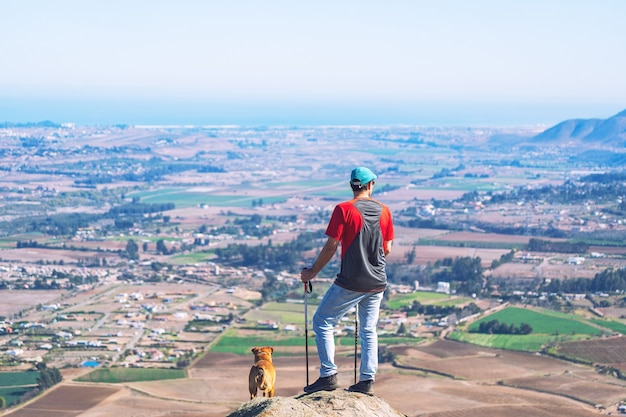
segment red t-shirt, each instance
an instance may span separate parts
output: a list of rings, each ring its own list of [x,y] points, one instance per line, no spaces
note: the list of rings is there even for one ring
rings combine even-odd
[[[368,198],[364,199],[355,199],[341,203],[335,207],[326,231],[326,235],[341,242],[341,270],[335,282],[346,289],[363,292],[384,290],[387,282],[385,268],[384,243],[394,240],[393,223],[391,213],[387,206],[373,199]]]

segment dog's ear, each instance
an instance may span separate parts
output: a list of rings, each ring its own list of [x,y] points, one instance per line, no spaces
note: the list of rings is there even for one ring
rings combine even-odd
[[[256,354],[258,352],[259,348],[257,347],[253,347],[251,350],[251,352]]]
[[[273,347],[269,347],[270,353],[273,353],[274,351]]]

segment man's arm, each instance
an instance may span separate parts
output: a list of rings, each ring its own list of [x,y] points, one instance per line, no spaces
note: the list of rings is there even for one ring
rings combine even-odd
[[[385,256],[388,256],[391,251],[392,241],[386,241],[383,243],[383,247]]]
[[[316,260],[313,265],[310,269],[304,268],[301,272],[301,281],[305,283],[313,279],[326,265],[332,258],[336,252],[339,245],[339,240],[329,237],[326,243],[320,252]]]

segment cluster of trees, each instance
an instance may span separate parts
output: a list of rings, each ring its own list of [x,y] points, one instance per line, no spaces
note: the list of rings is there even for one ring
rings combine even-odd
[[[457,284],[456,288],[457,292],[468,294],[479,294],[483,291],[484,283],[483,275],[484,269],[481,264],[481,257],[458,257],[454,259],[450,258],[444,258],[440,264],[443,268],[439,271],[433,274],[431,281],[436,282],[440,281],[447,282],[453,282]]]
[[[622,178],[624,173],[617,173],[599,174],[592,176],[582,177],[579,182],[569,180],[560,185],[549,185],[533,189],[525,187],[519,187],[509,192],[491,194],[490,204],[498,204],[522,200],[527,201],[545,201],[549,203],[572,204],[578,204],[589,200],[602,201],[616,201],[617,198],[626,194],[626,184]]]
[[[227,172],[222,168],[218,167],[209,165],[202,165],[197,168],[197,172],[202,173],[220,173]]]
[[[56,280],[48,281],[48,279],[44,277],[42,278],[36,278],[34,281],[33,285],[33,289],[38,290],[53,290],[60,289],[61,285]]]
[[[424,305],[415,299],[411,304],[403,308],[402,311],[406,311],[408,313],[414,313],[423,315],[443,317],[455,313],[464,316],[475,314],[481,311],[479,307],[474,302],[462,307],[451,305],[432,305],[430,304]]]
[[[248,217],[244,217],[235,219],[233,224],[240,228],[242,233],[246,235],[260,238],[272,235],[273,229],[271,226],[262,226],[262,218],[259,214],[255,214]],[[262,199],[260,199],[259,205],[262,205]]]
[[[134,226],[136,222],[143,222],[145,214],[161,213],[175,208],[175,203],[163,203],[155,204],[141,203],[135,198],[132,202],[111,208],[108,212],[101,214],[77,213],[59,213],[48,215],[40,215],[18,218],[8,222],[0,223],[0,229],[16,232],[37,232],[52,236],[66,236],[75,234],[78,229],[87,227],[106,219],[113,219],[116,229],[127,229]],[[37,243],[32,241],[21,241],[19,247],[36,247]],[[164,221],[169,220],[168,216],[163,216]]]
[[[323,231],[301,233],[297,238],[282,245],[274,245],[270,239],[267,244],[262,244],[250,246],[246,244],[230,244],[224,248],[216,248],[215,253],[221,263],[233,265],[253,267],[262,269],[285,270],[292,272],[297,272],[303,253],[317,247],[321,247],[323,243],[318,243],[320,238],[324,237]]]
[[[405,259],[408,264],[393,263],[387,264],[387,274],[389,282],[397,284],[413,285],[416,280],[422,285],[429,286],[441,281],[451,283],[451,287],[457,292],[469,295],[480,294],[486,290],[487,286],[487,281],[484,276],[484,269],[481,264],[481,257],[469,257],[445,258],[434,263],[434,265],[425,265],[412,266],[407,261],[413,261],[412,250],[406,254]]]
[[[269,225],[262,225],[263,219],[258,213],[247,217],[238,217],[232,221],[228,221],[225,225],[212,230],[212,234],[223,234],[235,236],[243,235],[260,238],[270,236],[273,232],[273,226]]]
[[[148,214],[156,213],[175,209],[175,203],[140,203],[138,199],[134,198],[132,202],[111,208],[105,216],[109,218],[116,218],[120,216],[141,216]]]
[[[267,302],[272,300],[279,301],[285,301],[293,292],[293,286],[289,285],[283,280],[278,280],[276,276],[272,273],[266,273],[266,278],[261,289],[262,299]],[[298,296],[302,297],[302,293]]]
[[[39,216],[26,219],[17,219],[11,223],[11,230],[23,230],[28,233],[33,232],[38,232],[53,236],[69,235],[73,234],[80,228],[86,228],[99,219],[98,215],[83,213],[60,213],[47,216]]]
[[[44,362],[37,363],[37,368],[40,374],[37,380],[38,384],[38,388],[43,391],[62,381],[62,376],[59,370],[54,367],[48,368]]]
[[[488,321],[484,321],[479,324],[478,330],[471,330],[471,331],[480,333],[489,334],[501,334],[524,335],[529,335],[532,331],[532,327],[526,323],[522,323],[518,326],[511,324],[502,323],[495,319]]]
[[[501,257],[500,258],[496,260],[496,259],[493,260],[491,265],[491,269],[495,269],[496,268],[502,264],[512,262],[514,258],[515,254],[515,250],[511,250],[511,251],[505,254],[501,255]]]
[[[18,240],[16,243],[16,247],[17,249],[24,248],[37,248],[39,245],[40,244],[36,241],[30,240],[26,241],[22,241]]]
[[[527,246],[529,251],[542,252],[553,252],[575,254],[587,252],[589,248],[588,244],[580,242],[574,243],[559,241],[549,241],[535,238],[531,238]]]
[[[542,291],[553,293],[578,293],[601,292],[609,292],[626,291],[626,269],[620,268],[617,269],[609,268],[596,274],[593,279],[580,278],[563,280],[557,279],[553,279],[542,287]]]
[[[278,270],[285,269],[293,272],[300,256],[300,252],[291,248],[287,245],[274,246],[270,240],[267,244],[262,244],[250,246],[246,244],[230,244],[224,248],[219,248],[215,249],[215,253],[221,262],[264,269],[266,268]]]

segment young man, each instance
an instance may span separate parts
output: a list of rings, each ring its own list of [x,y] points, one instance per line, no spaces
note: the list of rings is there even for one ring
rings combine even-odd
[[[333,257],[339,245],[341,245],[341,268],[333,284],[326,293],[313,318],[313,327],[320,364],[320,378],[303,389],[307,393],[340,388],[337,379],[337,367],[334,361],[335,350],[334,327],[349,310],[358,305],[359,332],[361,340],[361,357],[359,382],[349,387],[348,390],[373,395],[373,385],[378,366],[378,349],[377,326],[380,307],[387,282],[385,257],[389,254],[394,236],[392,218],[388,207],[372,198],[373,187],[377,176],[366,167],[357,167],[351,173],[350,184],[353,191],[353,199],[339,204],[335,207],[326,231],[328,238],[312,267],[301,271],[301,281],[305,284],[313,279]]]

